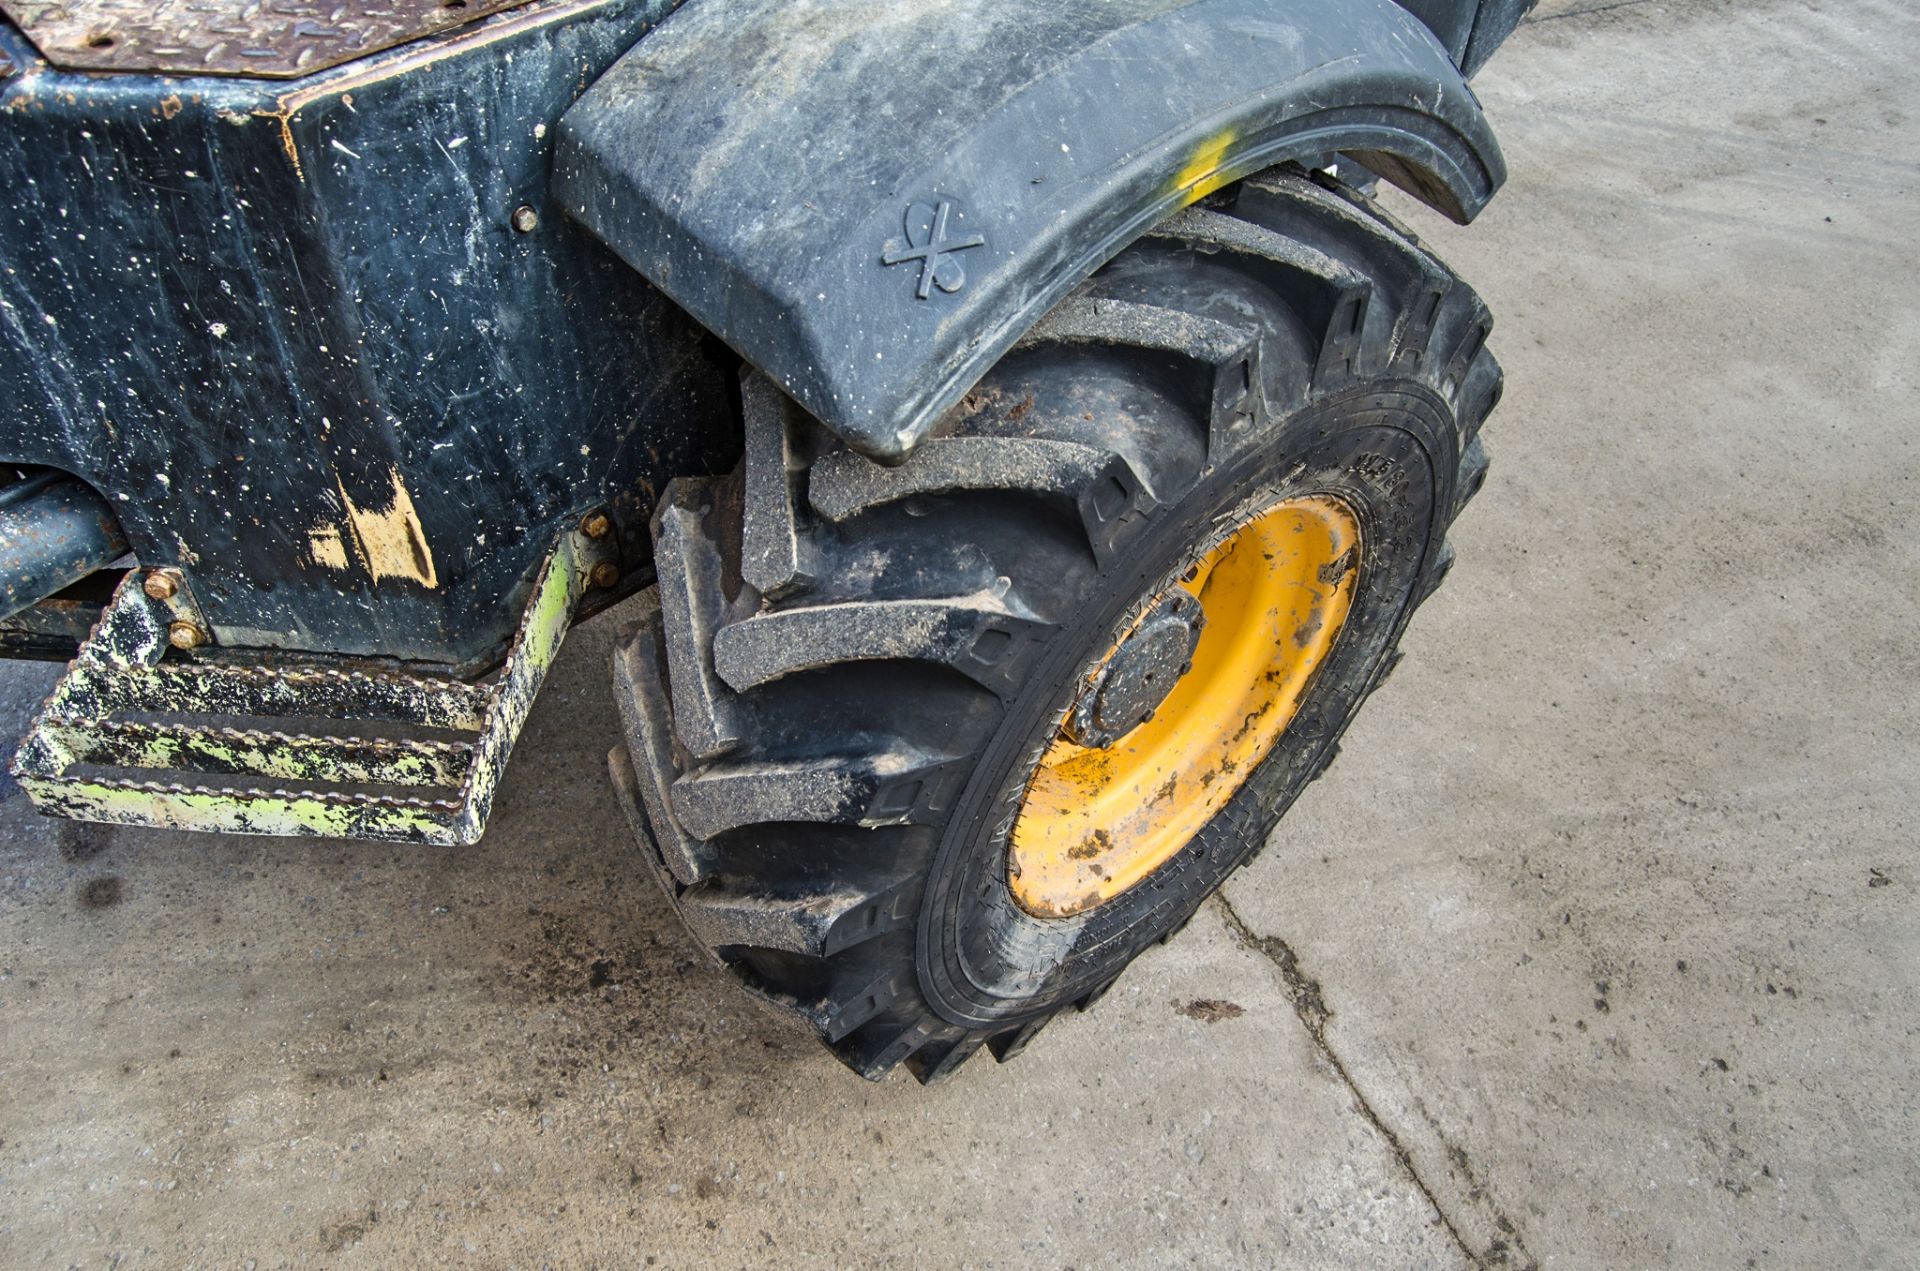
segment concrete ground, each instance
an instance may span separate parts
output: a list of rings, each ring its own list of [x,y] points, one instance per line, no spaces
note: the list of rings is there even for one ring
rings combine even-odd
[[[486,841],[465,853],[96,830],[38,820],[14,788],[0,804],[0,1266],[1449,1266],[1910,1266],[1919,1262],[1920,864],[1915,864],[1920,628],[1920,301],[1920,18],[1901,0],[1546,4],[1478,84],[1512,159],[1514,182],[1473,230],[1417,221],[1494,305],[1510,392],[1492,427],[1493,478],[1455,535],[1462,563],[1408,638],[1411,656],[1261,858],[1175,942],[1146,956],[1094,1012],[1059,1022],[1015,1065],[977,1061],[945,1087],[861,1083],[710,972],[637,869],[601,770],[616,725],[604,685],[609,623],[578,631],[529,726]],[[17,734],[51,671],[0,671],[0,728]]]

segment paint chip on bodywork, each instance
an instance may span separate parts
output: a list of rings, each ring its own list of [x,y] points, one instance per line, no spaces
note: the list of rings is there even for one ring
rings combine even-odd
[[[349,566],[344,542],[338,528],[328,525],[313,530],[309,537],[309,551],[315,562],[329,569],[344,570]]]
[[[396,468],[390,471],[392,495],[384,510],[356,504],[343,485],[336,483],[346,514],[345,531],[350,535],[361,559],[375,581],[389,577],[407,578],[429,588],[437,587],[437,570],[414,504]],[[316,539],[320,531],[309,537],[318,561],[329,563],[320,557]]]

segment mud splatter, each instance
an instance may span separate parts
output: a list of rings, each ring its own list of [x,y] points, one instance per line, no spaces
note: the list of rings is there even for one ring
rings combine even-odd
[[[76,863],[91,860],[103,854],[113,843],[112,827],[86,822],[62,821],[57,832],[58,851],[63,860]]]
[[[1203,1023],[1211,1024],[1239,1017],[1244,1014],[1244,1007],[1232,1002],[1216,999],[1195,999],[1183,1004],[1176,1003],[1176,1009],[1179,1014]]]

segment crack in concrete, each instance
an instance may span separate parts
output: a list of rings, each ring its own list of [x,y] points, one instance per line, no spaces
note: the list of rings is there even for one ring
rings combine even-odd
[[[1600,2],[1576,8],[1543,15],[1531,14],[1521,20],[1521,27],[1560,21],[1589,15],[1605,13],[1620,9],[1639,7],[1660,0],[1600,0]]]
[[[1421,1172],[1401,1138],[1374,1107],[1328,1039],[1326,1029],[1334,1013],[1327,1005],[1321,984],[1302,968],[1297,953],[1280,937],[1257,935],[1236,912],[1221,891],[1213,896],[1231,933],[1242,945],[1270,961],[1280,974],[1284,993],[1320,1053],[1350,1093],[1366,1121],[1382,1136],[1395,1159],[1430,1205],[1449,1236],[1469,1261],[1479,1267],[1512,1267],[1515,1263],[1529,1271],[1538,1267],[1515,1226],[1496,1205],[1488,1204],[1495,1226],[1510,1238],[1496,1241],[1484,1252],[1475,1250]],[[1440,1134],[1436,1124],[1435,1131],[1454,1166],[1464,1174],[1474,1193],[1484,1198],[1489,1196],[1484,1186],[1466,1170],[1466,1154]]]

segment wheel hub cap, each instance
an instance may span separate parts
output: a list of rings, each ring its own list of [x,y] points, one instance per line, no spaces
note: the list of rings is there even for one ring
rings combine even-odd
[[[1180,587],[1165,593],[1139,625],[1121,641],[1080,696],[1062,729],[1079,747],[1106,748],[1139,725],[1153,718],[1159,705],[1191,666],[1191,656],[1206,620],[1198,598]]]

